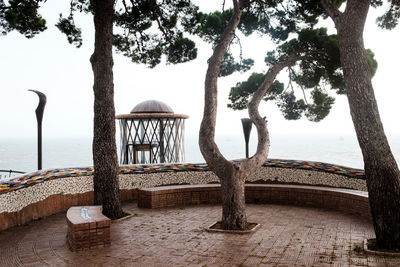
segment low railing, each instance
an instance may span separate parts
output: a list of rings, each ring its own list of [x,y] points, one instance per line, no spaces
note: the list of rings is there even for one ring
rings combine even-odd
[[[11,178],[13,175],[18,174],[22,174],[26,173],[22,171],[8,170],[0,170],[0,180],[7,179],[7,178]],[[7,174],[2,174],[5,173]]]

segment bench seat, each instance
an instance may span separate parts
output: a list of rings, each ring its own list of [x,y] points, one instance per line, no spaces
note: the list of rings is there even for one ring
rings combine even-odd
[[[276,184],[245,184],[245,193],[246,203],[263,204],[279,204],[321,208],[340,211],[354,214],[371,220],[368,196],[367,192],[348,189],[337,188],[316,186]],[[198,184],[196,185],[182,185],[166,186],[138,189],[138,206],[142,208],[151,208],[151,209],[203,204],[221,204],[221,189],[219,184]]]
[[[102,206],[76,206],[68,209],[66,217],[68,228],[67,239],[71,249],[77,251],[107,246],[111,244],[110,237],[110,230],[111,220],[102,214]]]

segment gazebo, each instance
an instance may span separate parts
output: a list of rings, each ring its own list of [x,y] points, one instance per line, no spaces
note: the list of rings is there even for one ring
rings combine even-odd
[[[117,115],[115,119],[119,120],[121,136],[120,159],[120,164],[137,164],[160,163],[184,162],[184,121],[189,116],[182,114],[175,114],[171,108],[166,104],[160,101],[154,100],[148,100],[136,105],[129,114],[125,114]]]

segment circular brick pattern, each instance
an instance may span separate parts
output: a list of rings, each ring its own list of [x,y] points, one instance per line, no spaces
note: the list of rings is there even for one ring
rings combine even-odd
[[[138,208],[136,203],[126,203],[124,209],[135,215],[130,218],[111,225],[111,246],[99,249],[77,252],[69,251],[66,241],[67,226],[64,213],[50,216],[42,220],[34,221],[25,226],[16,227],[0,232],[0,266],[18,266],[22,265],[79,266],[101,265],[106,266],[230,266],[303,266],[386,266],[400,266],[400,259],[379,257],[353,251],[354,246],[361,246],[364,239],[374,237],[373,227],[369,221],[349,214],[319,209],[280,205],[247,205],[248,220],[262,225],[255,234],[239,235],[208,233],[204,229],[220,218],[221,209],[219,205],[213,206],[205,205],[178,208],[151,210]]]

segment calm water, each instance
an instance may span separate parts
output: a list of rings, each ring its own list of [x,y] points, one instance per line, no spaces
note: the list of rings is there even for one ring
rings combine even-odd
[[[348,166],[358,168],[363,168],[363,162],[361,153],[355,136],[276,136],[271,136],[271,144],[269,158],[294,159],[318,161]],[[91,145],[91,138],[87,138],[49,139],[43,139],[43,168],[79,167],[92,166]],[[0,139],[0,169],[8,169],[23,171],[27,172],[36,170],[37,164],[36,140]],[[241,135],[235,136],[217,136],[216,141],[222,151],[227,158],[232,159],[242,158],[244,155],[244,141]],[[186,162],[197,163],[205,162],[197,145],[197,136],[185,136],[185,144]],[[393,152],[398,162],[400,162],[400,137],[389,136],[389,141]],[[251,135],[250,146],[250,153],[254,153],[256,146],[256,135]]]

